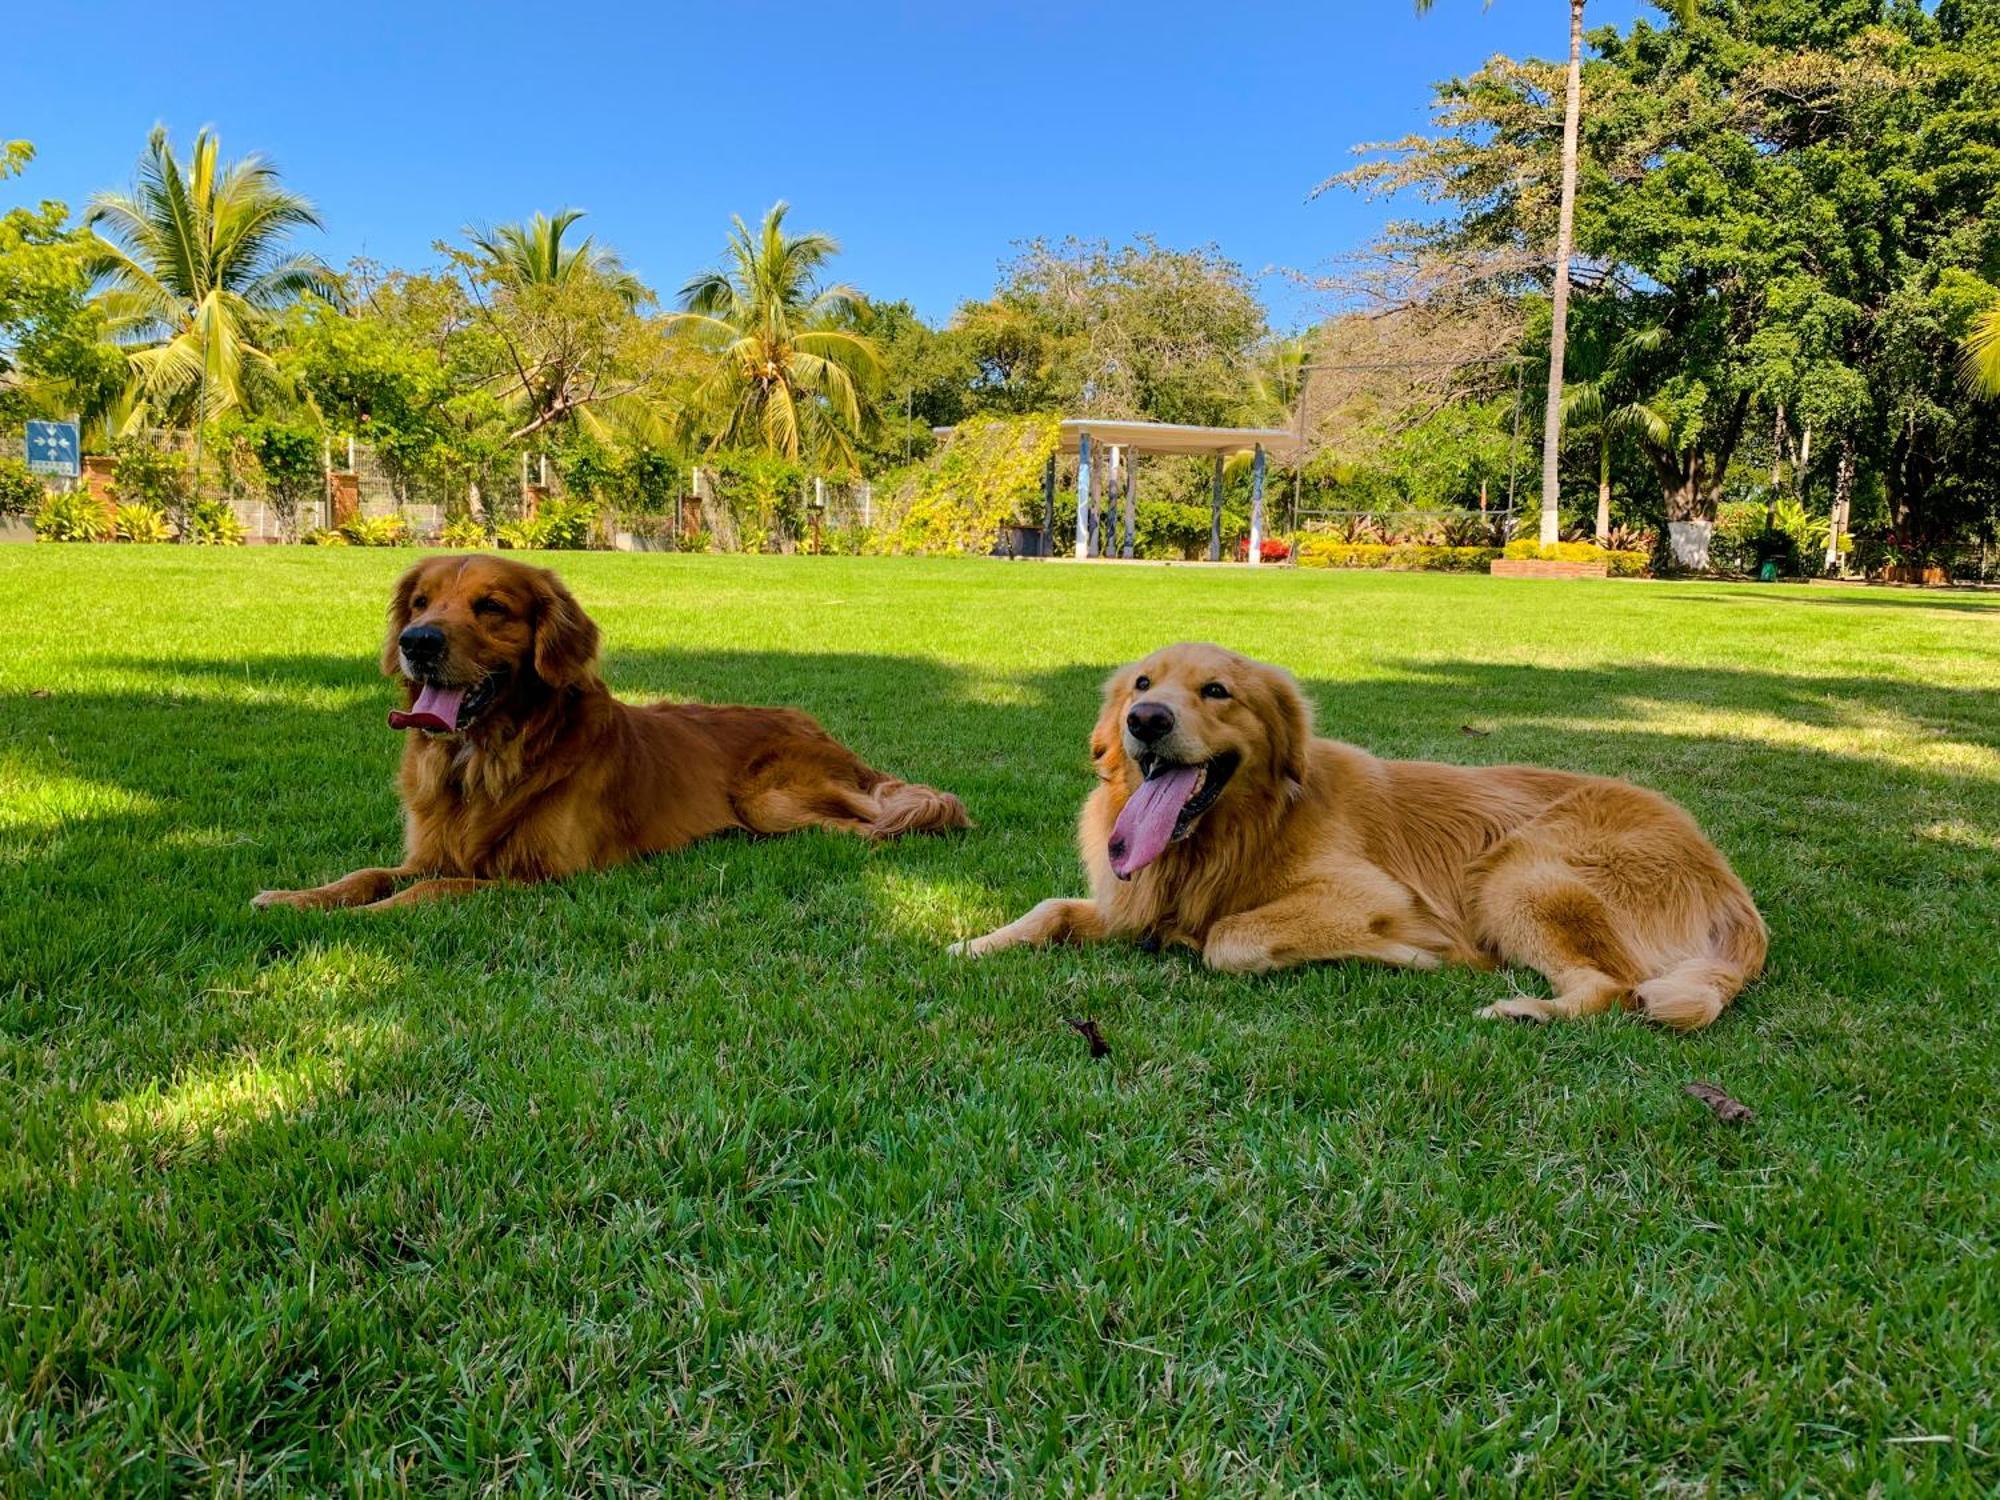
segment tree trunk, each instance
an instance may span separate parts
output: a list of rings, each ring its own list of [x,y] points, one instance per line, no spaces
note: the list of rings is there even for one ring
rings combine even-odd
[[[1766,532],[1776,531],[1776,524],[1783,448],[1786,435],[1785,417],[1783,403],[1779,402],[1776,407],[1773,427],[1771,467],[1767,503]]]
[[[1570,39],[1562,159],[1562,181],[1553,287],[1551,343],[1543,449],[1540,536],[1541,545],[1553,545],[1559,537],[1559,458],[1561,434],[1561,416],[1580,122],[1580,73],[1585,0],[1570,0]]]
[[[1611,494],[1610,471],[1611,450],[1608,434],[1600,434],[1599,455],[1598,492],[1595,532],[1597,542],[1601,546],[1605,545],[1610,531],[1610,510]]]
[[[1831,574],[1841,571],[1841,555],[1839,543],[1847,528],[1854,466],[1854,455],[1852,441],[1843,442],[1835,476],[1835,488],[1825,563],[1825,570]]]
[[[1659,478],[1667,515],[1669,536],[1674,558],[1681,567],[1705,570],[1723,482],[1746,418],[1750,398],[1746,394],[1739,397],[1715,434],[1711,449],[1677,453],[1640,436],[1639,445]]]
[[[1713,511],[1704,509],[1707,477],[1700,451],[1677,455],[1648,443],[1641,443],[1659,478],[1666,510],[1669,549],[1676,566],[1692,571],[1706,571],[1714,526]]]

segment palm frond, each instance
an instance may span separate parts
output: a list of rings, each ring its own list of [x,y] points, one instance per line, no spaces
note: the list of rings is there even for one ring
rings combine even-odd
[[[2000,399],[2000,306],[1994,306],[1981,315],[1963,342],[1960,366],[1961,380],[1968,391],[1977,396]]]

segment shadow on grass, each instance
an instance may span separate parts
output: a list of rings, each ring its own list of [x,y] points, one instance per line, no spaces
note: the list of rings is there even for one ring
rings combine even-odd
[[[1932,593],[1889,591],[1864,595],[1844,594],[1836,597],[1802,585],[1793,590],[1779,591],[1760,589],[1756,592],[1717,590],[1678,593],[1675,597],[1706,602],[1799,604],[1835,607],[1876,608],[1938,612],[1986,614],[2000,621],[2000,592],[1989,592],[1979,596],[1987,602],[1975,602],[1973,598],[1945,598]]]

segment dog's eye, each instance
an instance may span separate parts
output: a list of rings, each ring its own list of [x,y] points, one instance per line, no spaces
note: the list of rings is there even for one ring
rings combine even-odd
[[[411,608],[415,610],[420,611],[427,607],[428,601],[426,597],[419,595],[412,598],[411,603]]]
[[[1149,677],[1142,675],[1136,679],[1134,686],[1135,690],[1143,692],[1150,688],[1151,682]]]
[[[1203,685],[1201,695],[1205,698],[1216,700],[1223,700],[1230,699],[1231,695],[1227,687],[1219,682],[1212,681]]]
[[[476,602],[474,606],[474,612],[479,615],[494,617],[504,616],[506,612],[505,606],[496,599],[486,598]]]

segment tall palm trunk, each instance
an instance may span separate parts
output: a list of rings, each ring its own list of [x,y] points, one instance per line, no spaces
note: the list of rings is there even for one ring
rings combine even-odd
[[[1567,328],[1580,117],[1580,73],[1585,0],[1570,0],[1570,39],[1562,159],[1562,181],[1553,290],[1551,345],[1543,451],[1540,534],[1541,545],[1553,545],[1559,536],[1559,463],[1562,411],[1562,391]]]

